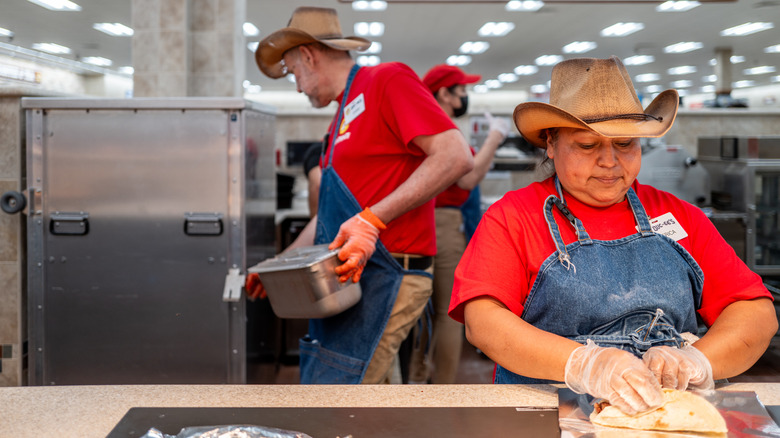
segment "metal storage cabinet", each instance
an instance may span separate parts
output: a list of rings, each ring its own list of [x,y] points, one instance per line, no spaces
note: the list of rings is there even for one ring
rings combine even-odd
[[[273,117],[239,99],[189,99],[131,99],[125,100],[23,99],[27,120],[29,370],[31,385],[69,384],[214,383],[244,383],[246,378],[245,310],[243,297],[222,298],[229,269],[245,270],[244,164],[247,120],[273,124]],[[268,178],[273,179],[273,161]]]

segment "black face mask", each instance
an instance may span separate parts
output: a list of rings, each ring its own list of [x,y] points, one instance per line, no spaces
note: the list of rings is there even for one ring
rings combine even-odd
[[[454,108],[453,110],[455,119],[456,118],[457,118],[465,114],[466,114],[468,107],[468,96],[463,96],[459,98],[461,102],[461,107],[459,108]]]

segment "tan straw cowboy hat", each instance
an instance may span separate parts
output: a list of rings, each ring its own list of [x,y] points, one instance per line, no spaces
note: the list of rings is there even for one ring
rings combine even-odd
[[[565,127],[586,129],[606,137],[661,137],[669,130],[676,116],[679,100],[677,90],[664,90],[643,110],[631,80],[622,62],[616,56],[607,59],[579,58],[563,61],[553,67],[550,92],[550,103],[528,102],[519,104],[514,111],[514,121],[520,133],[532,144],[541,148],[546,148],[546,140],[540,135],[546,128]]]
[[[262,72],[272,78],[279,78],[286,74],[282,59],[286,51],[298,46],[314,42],[319,42],[337,50],[365,50],[372,44],[369,40],[353,36],[345,37],[342,33],[336,10],[329,8],[307,7],[299,7],[294,12],[287,26],[271,34],[260,42],[255,53],[256,62]]]

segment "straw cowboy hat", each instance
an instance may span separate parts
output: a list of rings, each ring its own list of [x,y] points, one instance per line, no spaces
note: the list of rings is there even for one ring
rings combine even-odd
[[[631,80],[622,62],[616,56],[607,59],[579,58],[563,61],[553,67],[550,94],[550,103],[528,102],[519,104],[514,111],[514,121],[520,133],[532,144],[541,148],[546,148],[546,140],[540,135],[546,128],[565,127],[586,129],[606,137],[661,137],[669,130],[676,116],[679,100],[677,90],[664,90],[643,110]]]
[[[345,37],[342,33],[336,10],[331,8],[299,7],[293,13],[287,26],[269,35],[260,42],[255,54],[256,62],[262,72],[272,78],[278,78],[287,74],[281,60],[286,51],[298,46],[314,42],[319,42],[337,50],[365,50],[372,44],[369,40],[353,36]]]

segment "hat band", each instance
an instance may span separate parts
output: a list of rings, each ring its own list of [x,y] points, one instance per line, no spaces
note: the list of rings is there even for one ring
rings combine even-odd
[[[606,121],[610,120],[623,119],[643,120],[644,121],[651,119],[661,122],[663,121],[663,117],[658,117],[647,114],[639,113],[634,113],[632,114],[623,114],[612,116],[590,119],[583,119],[584,122],[588,124]]]

